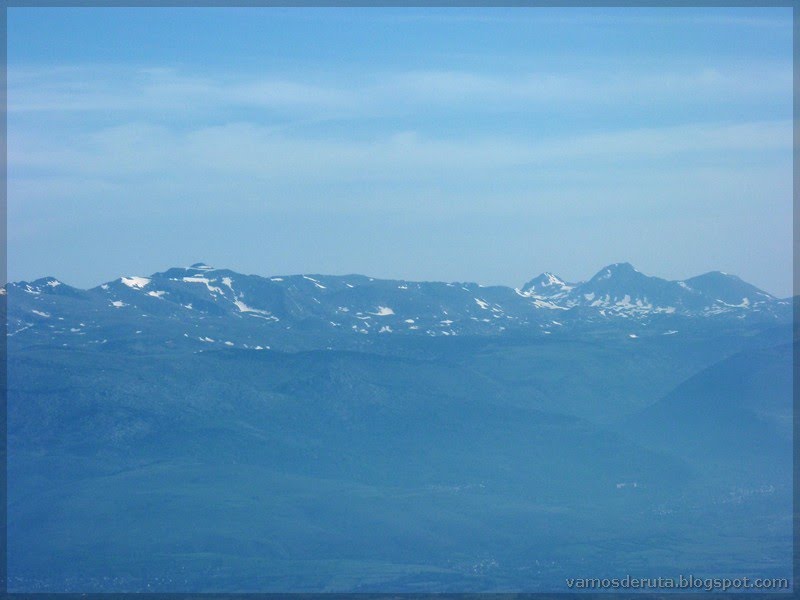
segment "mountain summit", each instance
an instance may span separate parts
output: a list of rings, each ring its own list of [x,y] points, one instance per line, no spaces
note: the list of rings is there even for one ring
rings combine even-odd
[[[541,295],[551,297],[559,295],[569,291],[573,287],[557,276],[549,272],[545,272],[526,283],[519,291],[523,295],[533,296],[534,295]]]

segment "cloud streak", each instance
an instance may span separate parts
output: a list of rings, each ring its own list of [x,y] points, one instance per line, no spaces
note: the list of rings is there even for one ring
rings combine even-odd
[[[718,162],[733,154],[757,158],[771,152],[792,152],[792,121],[769,121],[734,124],[707,123],[657,128],[646,128],[544,138],[468,136],[456,139],[439,138],[408,131],[363,140],[344,137],[311,137],[291,136],[267,126],[250,123],[236,123],[185,130],[147,123],[133,123],[101,129],[60,141],[40,133],[36,136],[11,134],[7,159],[11,171],[114,177],[140,176],[168,172],[182,172],[290,179],[298,177],[323,181],[349,181],[379,178],[411,181],[437,179],[444,175],[468,177],[511,169],[544,168],[581,161],[581,169],[591,162],[595,167],[622,162],[630,166],[653,160],[697,160],[712,154]]]
[[[357,77],[284,74],[227,74],[198,76],[177,69],[87,66],[49,68],[11,67],[8,74],[8,109],[11,114],[75,112],[200,113],[217,110],[254,109],[290,115],[343,118],[399,114],[424,108],[457,109],[480,113],[499,110],[518,111],[534,106],[565,107],[591,104],[594,111],[610,105],[647,103],[677,106],[716,102],[738,102],[776,100],[791,103],[792,64],[769,63],[751,65],[745,70],[740,65],[704,66],[691,69],[629,70],[544,71],[540,70],[509,74],[450,69],[384,71],[362,74]]]

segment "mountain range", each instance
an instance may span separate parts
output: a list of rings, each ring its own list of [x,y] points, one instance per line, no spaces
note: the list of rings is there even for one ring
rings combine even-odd
[[[607,266],[586,282],[567,282],[547,272],[517,288],[476,284],[383,280],[360,275],[245,275],[199,263],[146,276],[128,275],[84,291],[52,277],[6,285],[0,299],[7,316],[7,490],[9,591],[18,592],[565,592],[565,578],[618,576],[788,577],[792,574],[792,375],[797,342],[793,300],[776,298],[731,275],[715,272],[677,282],[644,275],[625,262]]]
[[[716,271],[678,282],[642,274],[626,262],[606,266],[587,282],[569,283],[546,272],[518,288],[462,283],[422,282],[377,279],[365,276],[294,275],[266,277],[247,275],[198,263],[186,268],[173,268],[147,276],[124,276],[88,290],[77,289],[53,277],[7,284],[2,291],[8,295],[8,339],[38,343],[56,336],[63,345],[84,345],[132,339],[139,335],[163,337],[165,343],[189,345],[219,344],[247,348],[314,348],[329,340],[332,345],[350,334],[381,334],[421,336],[490,335],[550,335],[564,328],[617,327],[632,339],[642,336],[679,334],[688,320],[716,327],[736,323],[778,323],[791,321],[792,300],[777,298],[731,275]]]

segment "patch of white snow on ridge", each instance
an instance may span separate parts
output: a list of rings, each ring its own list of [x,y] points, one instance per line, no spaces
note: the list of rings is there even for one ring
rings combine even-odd
[[[215,293],[224,294],[223,290],[218,287],[209,285],[217,280],[210,280],[204,277],[195,276],[193,277],[183,277],[182,280],[188,283],[201,283],[205,284],[209,291]]]
[[[312,278],[305,275],[301,276],[307,280],[311,281],[317,288],[322,289],[326,289],[326,286],[323,285],[318,281]]]
[[[123,284],[133,289],[141,289],[148,285],[151,281],[149,278],[134,276],[130,277],[121,277],[120,280]]]
[[[616,306],[624,307],[627,308],[631,308],[635,306],[631,303],[631,299],[630,295],[626,294],[625,294],[622,300],[620,300],[616,302]]]
[[[545,274],[547,281],[543,284],[547,286],[556,285],[562,285],[565,283],[557,277],[551,273],[547,272]]]
[[[167,293],[164,291],[151,291],[147,293],[149,294],[147,295],[161,299],[163,299],[162,296]]]
[[[36,310],[32,310],[31,312],[37,315],[42,317],[49,318],[51,315],[48,313]]]
[[[116,308],[120,308],[126,306],[126,305],[124,302],[120,301],[116,300],[118,301],[112,301],[111,304],[113,306]]]
[[[678,333],[678,331],[676,330],[670,330],[665,332],[661,335],[673,335]]]
[[[480,299],[476,298],[474,298],[475,302],[479,305],[481,309],[486,310],[489,308],[489,304],[486,302]]]
[[[235,299],[234,304],[236,305],[240,312],[247,313],[253,313],[267,315],[272,314],[268,311],[253,308],[244,303],[241,299]]]
[[[539,299],[533,300],[533,305],[539,308],[545,308],[553,310],[568,310],[567,307],[560,306],[552,302],[546,301]]]
[[[54,288],[62,284],[61,283],[61,282],[57,280],[54,279],[47,282],[47,285]]]
[[[629,334],[629,338],[635,339],[639,337],[638,335],[634,334]]]
[[[368,313],[377,316],[387,316],[394,315],[395,313],[391,308],[383,306],[378,306],[378,312],[374,313]]]
[[[232,279],[229,277],[223,277],[222,279],[222,283],[226,286],[232,290]]]

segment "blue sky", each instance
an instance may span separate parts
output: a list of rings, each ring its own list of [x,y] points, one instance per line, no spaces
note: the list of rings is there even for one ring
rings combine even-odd
[[[8,9],[8,272],[12,281],[52,275],[84,288],[124,274],[143,274],[200,261],[249,273],[364,273],[370,276],[517,285],[547,269],[571,281],[588,278],[605,264],[627,260],[646,273],[678,279],[713,270],[731,272],[777,295],[791,294],[792,234],[792,9]]]

